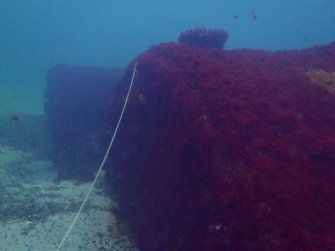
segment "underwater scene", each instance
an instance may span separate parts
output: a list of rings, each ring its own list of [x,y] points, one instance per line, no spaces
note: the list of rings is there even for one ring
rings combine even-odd
[[[101,0],[97,1],[83,0],[0,0],[0,251],[270,251],[335,251],[335,0],[271,0],[225,0],[168,0]]]

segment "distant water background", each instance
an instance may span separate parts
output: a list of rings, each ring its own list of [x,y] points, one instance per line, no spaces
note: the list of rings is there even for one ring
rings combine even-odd
[[[256,48],[270,50],[295,49],[327,44],[335,40],[335,0],[329,0],[219,0],[122,0],[26,0],[0,0],[0,116],[7,116],[14,114],[43,114],[43,91],[46,86],[46,77],[48,69],[54,65],[61,63],[75,65],[83,65],[113,67],[124,67],[136,56],[151,46],[161,42],[176,41],[180,32],[197,27],[225,29],[230,33],[225,49],[246,48]]]

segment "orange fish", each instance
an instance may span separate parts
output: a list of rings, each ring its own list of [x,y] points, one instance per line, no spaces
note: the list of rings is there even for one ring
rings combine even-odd
[[[20,117],[18,115],[14,114],[11,116],[11,120],[15,121],[16,122],[20,120]]]

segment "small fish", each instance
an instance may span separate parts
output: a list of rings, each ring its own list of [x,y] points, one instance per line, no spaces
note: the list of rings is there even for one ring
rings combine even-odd
[[[18,115],[14,114],[12,115],[11,116],[11,120],[17,122],[21,119],[20,118]]]
[[[303,39],[305,42],[307,40],[307,36],[304,36]]]
[[[256,21],[258,18],[255,13],[255,12],[254,8],[253,10],[249,12],[249,13],[254,21]]]
[[[233,19],[238,19],[239,17],[239,15],[235,14],[234,16],[233,14]]]

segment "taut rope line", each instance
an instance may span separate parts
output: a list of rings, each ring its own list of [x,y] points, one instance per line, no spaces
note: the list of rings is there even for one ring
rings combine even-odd
[[[137,61],[134,66],[131,82],[126,97],[120,116],[114,131],[113,135],[106,152],[102,162],[90,187],[87,193],[86,194],[84,199],[76,215],[68,229],[62,240],[58,246],[56,250],[57,251],[61,250],[60,249],[63,245],[68,237],[79,217],[88,199],[91,192],[95,185],[99,175],[100,174],[107,159],[112,146],[118,130],[120,124],[126,107],[128,102],[129,96],[130,95],[134,79],[137,67]]]

